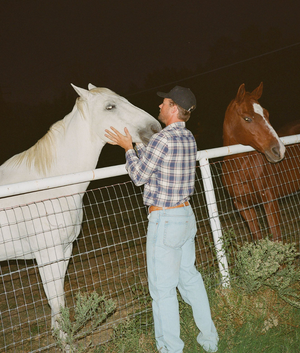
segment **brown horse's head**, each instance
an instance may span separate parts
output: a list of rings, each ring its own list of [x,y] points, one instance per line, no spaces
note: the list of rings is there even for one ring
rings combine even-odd
[[[238,144],[249,145],[263,154],[269,162],[274,163],[281,161],[284,157],[285,151],[285,147],[274,130],[269,121],[269,114],[267,110],[261,107],[257,100],[262,96],[263,84],[262,82],[252,93],[246,92],[244,83],[239,88],[236,97],[229,105],[226,111],[223,127],[223,141],[225,146],[229,145]]]

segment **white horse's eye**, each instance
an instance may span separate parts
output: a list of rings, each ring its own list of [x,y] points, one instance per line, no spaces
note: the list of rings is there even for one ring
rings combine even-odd
[[[110,104],[106,106],[106,110],[111,110],[116,108],[116,106],[112,104]]]

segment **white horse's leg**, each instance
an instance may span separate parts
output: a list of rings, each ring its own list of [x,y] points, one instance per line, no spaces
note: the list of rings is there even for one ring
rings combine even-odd
[[[44,289],[51,309],[51,324],[53,329],[58,327],[57,320],[60,314],[60,308],[65,306],[64,284],[64,280],[68,264],[69,258],[64,257],[63,245],[58,245],[60,246],[51,247],[47,249],[40,251],[36,253],[36,259],[43,284]]]

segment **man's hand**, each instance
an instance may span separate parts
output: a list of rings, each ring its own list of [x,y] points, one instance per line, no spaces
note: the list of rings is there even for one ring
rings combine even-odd
[[[105,135],[107,138],[111,140],[111,142],[107,142],[113,145],[118,145],[123,148],[125,149],[125,153],[126,152],[130,149],[133,149],[132,138],[127,128],[125,126],[124,133],[125,131],[125,136],[123,135],[117,130],[113,127],[111,127],[111,130],[105,130],[106,134]]]

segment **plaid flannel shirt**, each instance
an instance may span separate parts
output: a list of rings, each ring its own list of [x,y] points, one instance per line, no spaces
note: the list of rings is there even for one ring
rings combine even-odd
[[[145,185],[143,197],[145,205],[153,205],[161,207],[167,207],[176,206],[188,200],[190,195],[194,193],[196,157],[197,149],[195,140],[191,132],[185,128],[185,122],[177,122],[167,126],[160,132],[152,136],[147,146],[140,144],[137,145],[137,154],[133,149],[126,151],[126,168],[133,182],[137,185]]]

